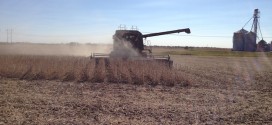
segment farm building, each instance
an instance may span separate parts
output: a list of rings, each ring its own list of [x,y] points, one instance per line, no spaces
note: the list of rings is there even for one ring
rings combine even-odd
[[[260,15],[260,11],[257,9],[255,9],[252,18],[247,22],[242,29],[234,33],[233,38],[233,51],[270,51],[272,47],[271,48],[271,44],[267,44],[263,39],[262,33],[260,27],[259,21]],[[251,19],[253,19],[253,22],[251,26],[251,30],[249,31],[243,29],[247,24]],[[257,45],[257,37],[260,41]]]
[[[255,50],[261,52],[266,51],[270,51],[270,44],[267,44],[267,42],[263,40],[262,40],[258,42],[257,46],[257,50]]]

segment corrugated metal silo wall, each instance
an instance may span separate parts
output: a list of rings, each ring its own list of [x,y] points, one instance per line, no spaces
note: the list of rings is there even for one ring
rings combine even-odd
[[[270,51],[272,51],[272,42],[271,40],[270,47]]]
[[[271,44],[269,43],[268,45],[267,43],[268,51],[271,51]]]
[[[271,40],[270,47],[270,51],[272,51],[272,42]]]
[[[248,32],[250,33],[247,33],[245,39],[244,44],[245,42],[244,46],[244,50],[247,51],[256,51],[256,46],[257,48],[256,41],[256,34],[252,32]]]
[[[245,35],[242,33],[234,33],[233,38],[233,50],[236,51],[244,51],[244,39]]]

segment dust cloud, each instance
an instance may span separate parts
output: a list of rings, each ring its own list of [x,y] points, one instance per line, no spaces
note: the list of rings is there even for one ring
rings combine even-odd
[[[0,43],[0,55],[47,55],[66,56],[90,56],[92,52],[93,53],[102,53],[109,54],[112,50],[112,44],[47,44],[27,43],[16,43],[10,44],[4,43]]]
[[[121,57],[126,58],[139,56],[140,54],[135,48],[130,41],[124,40],[125,39],[120,39],[116,37],[114,43],[113,48],[114,52],[113,50],[110,54],[111,57]]]

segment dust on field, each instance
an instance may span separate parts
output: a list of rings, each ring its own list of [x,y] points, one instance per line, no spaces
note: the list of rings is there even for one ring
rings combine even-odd
[[[51,44],[31,43],[16,43],[10,44],[4,43],[0,43],[0,55],[41,55],[68,56],[90,56],[92,52],[93,53],[110,53],[112,49],[112,45],[110,44],[79,44],[75,43],[65,44]]]

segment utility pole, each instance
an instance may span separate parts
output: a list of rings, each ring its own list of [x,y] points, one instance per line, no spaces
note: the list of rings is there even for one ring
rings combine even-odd
[[[10,29],[11,41],[12,44],[12,35],[13,29]]]
[[[7,44],[9,41],[9,29],[5,30],[7,31]]]
[[[10,43],[8,42],[12,43],[13,41],[12,42],[13,38],[12,40],[13,35],[12,37],[13,29],[6,29],[7,35],[7,43]]]

